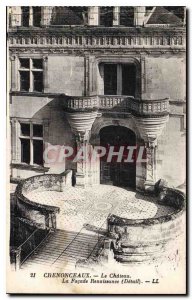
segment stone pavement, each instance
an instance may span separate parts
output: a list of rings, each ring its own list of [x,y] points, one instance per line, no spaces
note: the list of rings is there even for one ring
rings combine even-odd
[[[99,241],[104,238],[107,226],[107,218],[109,214],[115,214],[122,217],[132,219],[139,219],[156,217],[173,212],[173,208],[157,205],[155,197],[144,196],[128,190],[118,187],[106,185],[101,185],[83,189],[82,188],[68,187],[63,192],[49,191],[40,192],[36,191],[31,192],[26,196],[31,200],[43,204],[58,206],[60,207],[60,212],[57,216],[57,230],[49,236],[43,244],[38,247],[31,257],[26,260],[22,266],[22,269],[29,268],[47,268],[72,271],[75,270],[76,262],[80,259],[87,259],[88,257],[96,255],[99,248]]]
[[[42,192],[34,191],[26,195],[31,200],[42,204],[46,204],[60,207],[60,212],[57,216],[57,228],[64,230],[78,232],[83,228],[87,231],[95,233],[96,232],[107,228],[107,218],[109,214],[115,214],[122,217],[130,219],[143,219],[156,217],[170,213],[174,211],[173,208],[157,204],[154,197],[140,195],[140,194],[119,187],[107,185],[101,185],[87,188],[66,187],[63,192],[51,191],[44,191]]]

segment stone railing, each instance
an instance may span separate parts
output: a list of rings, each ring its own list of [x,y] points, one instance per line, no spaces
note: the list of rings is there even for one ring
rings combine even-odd
[[[131,112],[137,115],[152,115],[167,114],[169,111],[169,98],[164,99],[154,100],[138,100],[131,96],[117,95],[98,95],[100,96],[80,97],[70,97],[64,99],[64,107],[69,110],[75,110],[73,111],[79,110],[94,109],[94,108],[102,110],[108,110],[112,109],[113,110]]]
[[[174,212],[168,214],[164,216],[157,217],[146,219],[128,219],[113,215],[109,215],[107,222],[108,222],[108,239],[109,245],[112,244],[115,259],[120,262],[141,262],[149,260],[154,262],[156,260],[168,260],[172,257],[180,255],[180,248],[181,243],[180,239],[185,227],[185,195],[180,191],[169,188],[168,187],[164,196],[163,204],[174,208]],[[162,198],[161,203],[162,205]]]
[[[64,105],[66,108],[75,110],[82,109],[98,108],[100,104],[99,105],[99,100],[97,96],[92,96],[90,97],[70,97],[65,99],[64,101]]]
[[[27,194],[31,192],[36,190],[41,191],[62,191],[65,185],[69,185],[72,181],[71,179],[72,171],[66,171],[62,174],[52,174],[40,175],[34,176],[24,180],[17,186],[15,194],[17,203],[17,207],[18,213],[20,217],[24,218],[36,223],[37,225],[41,225],[45,228],[49,227],[55,229],[56,227],[56,215],[59,211],[59,208],[55,206],[46,205],[31,201],[27,198]]]
[[[169,99],[167,98],[163,99],[155,100],[141,100],[129,99],[127,107],[134,113],[140,115],[149,115],[160,114],[164,114],[169,112]]]
[[[56,214],[59,213],[60,209],[59,207],[42,204],[29,200],[27,196],[31,191],[63,191],[63,188],[72,184],[72,171],[68,170],[60,174],[51,174],[34,176],[26,179],[19,183],[16,189],[15,194],[16,199],[17,221],[19,224],[18,240],[22,244],[18,245],[11,245],[10,249],[10,253],[11,263],[14,267],[15,270],[19,269],[24,262],[35,250],[39,245],[48,235],[48,234],[56,229]]]
[[[53,46],[69,48],[77,47],[80,48],[88,47],[95,48],[153,48],[181,48],[185,47],[185,38],[182,32],[180,35],[164,34],[152,34],[148,33],[138,34],[134,34],[127,33],[123,36],[113,35],[105,35],[101,32],[99,36],[94,36],[94,33],[92,36],[80,35],[73,35],[69,36],[64,34],[60,35],[45,36],[45,34],[41,35],[41,31],[35,34],[29,35],[25,32],[22,31],[14,35],[14,33],[9,35],[9,42],[10,46],[22,46],[29,47],[37,45],[38,46],[48,47]]]
[[[21,266],[26,260],[36,249],[48,236],[51,232],[51,228],[47,226],[47,228],[44,228],[29,220],[21,218],[17,218],[17,221],[19,225],[18,228],[18,232],[16,233],[17,237],[17,244],[20,243],[19,245],[14,245],[16,244],[11,245],[10,250],[10,258],[11,264],[14,270],[18,270],[22,267]],[[47,221],[49,221],[49,217],[48,215]]]
[[[110,95],[100,95],[99,98],[99,107],[100,109],[104,109],[119,108],[124,109],[128,108],[129,102],[130,100],[134,100],[134,97],[130,96],[116,95],[118,96]]]

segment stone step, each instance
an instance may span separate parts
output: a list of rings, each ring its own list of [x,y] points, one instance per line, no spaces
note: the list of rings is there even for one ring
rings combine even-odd
[[[51,266],[57,268],[63,267],[66,271],[66,267],[74,269],[77,261],[80,259],[87,259],[90,255],[92,256],[96,255],[98,251],[98,246],[96,246],[98,242],[98,235],[94,235],[86,234],[86,232],[72,232],[59,229],[52,233],[48,237],[42,245],[38,248],[36,250],[34,254],[30,256],[22,266],[22,268],[35,266],[36,264],[47,267]]]

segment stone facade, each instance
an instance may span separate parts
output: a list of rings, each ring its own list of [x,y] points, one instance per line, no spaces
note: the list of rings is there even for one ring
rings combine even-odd
[[[87,146],[95,142],[99,143],[99,132],[101,128],[112,125],[126,127],[132,130],[136,136],[136,143],[147,147],[148,163],[136,165],[136,189],[150,188],[159,178],[166,178],[175,188],[185,182],[185,109],[186,92],[185,81],[185,26],[176,19],[172,19],[173,24],[152,24],[148,24],[149,15],[143,6],[135,9],[134,21],[135,27],[118,27],[120,17],[118,8],[113,9],[113,27],[103,27],[99,25],[99,7],[92,7],[88,8],[88,25],[51,27],[51,17],[55,7],[42,7],[42,17],[40,27],[30,27],[26,29],[22,25],[22,13],[20,7],[10,7],[10,26],[8,32],[9,57],[10,69],[10,107],[11,129],[11,180],[19,180],[36,174],[53,173],[60,173],[68,169],[73,169],[76,174],[76,184],[82,186],[100,183],[100,167],[98,162],[97,166],[88,165],[80,166],[78,162],[67,161],[61,165],[54,164],[34,165],[22,163],[21,158],[20,123],[42,124],[44,148],[46,143],[53,145],[67,145],[75,148],[84,144]],[[124,95],[105,95],[104,87],[105,83],[103,64],[124,65],[134,65],[136,70],[135,86],[135,97],[132,101]],[[21,83],[19,78],[21,59],[42,60],[43,68],[43,87],[41,92],[33,90],[21,91]],[[82,124],[79,130],[77,121],[79,112]],[[90,122],[87,128],[87,118]]]

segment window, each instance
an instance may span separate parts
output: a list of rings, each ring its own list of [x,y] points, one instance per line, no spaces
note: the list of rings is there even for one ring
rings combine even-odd
[[[30,12],[29,6],[23,6],[25,7],[21,7],[22,15],[22,26],[27,27],[29,26]]]
[[[32,58],[20,58],[19,60],[20,64],[19,68],[20,86],[20,91],[30,91],[42,92],[43,90],[43,60],[38,58],[30,59]]]
[[[129,6],[131,7],[122,6],[121,8],[120,6],[120,25],[131,27],[135,26],[134,25],[134,7]]]
[[[41,7],[39,6],[33,6],[35,7],[27,6],[23,6],[21,7],[22,17],[22,26],[27,27],[31,26],[40,27],[41,25]]]
[[[21,162],[24,163],[32,165],[43,165],[43,125],[39,124],[25,123],[20,123],[20,132],[21,152]]]
[[[103,26],[108,27],[112,27],[113,25],[113,7],[107,6],[108,7],[102,6],[100,8],[100,25]]]
[[[135,96],[136,82],[136,69],[134,64],[123,64],[121,67],[122,73],[122,94],[125,95]]]
[[[32,11],[33,15],[33,26],[38,27],[40,27],[41,23],[41,7],[39,6],[35,6],[37,7],[33,7],[33,13]]]
[[[104,94],[107,95],[125,95],[134,96],[135,98],[136,84],[136,68],[134,64],[130,64],[104,64]]]
[[[105,64],[104,67],[104,94],[111,95],[116,95],[117,93],[117,65],[115,64]]]
[[[51,25],[83,25],[87,24],[88,20],[88,7],[84,6],[55,6],[53,9],[52,15],[51,18]]]

